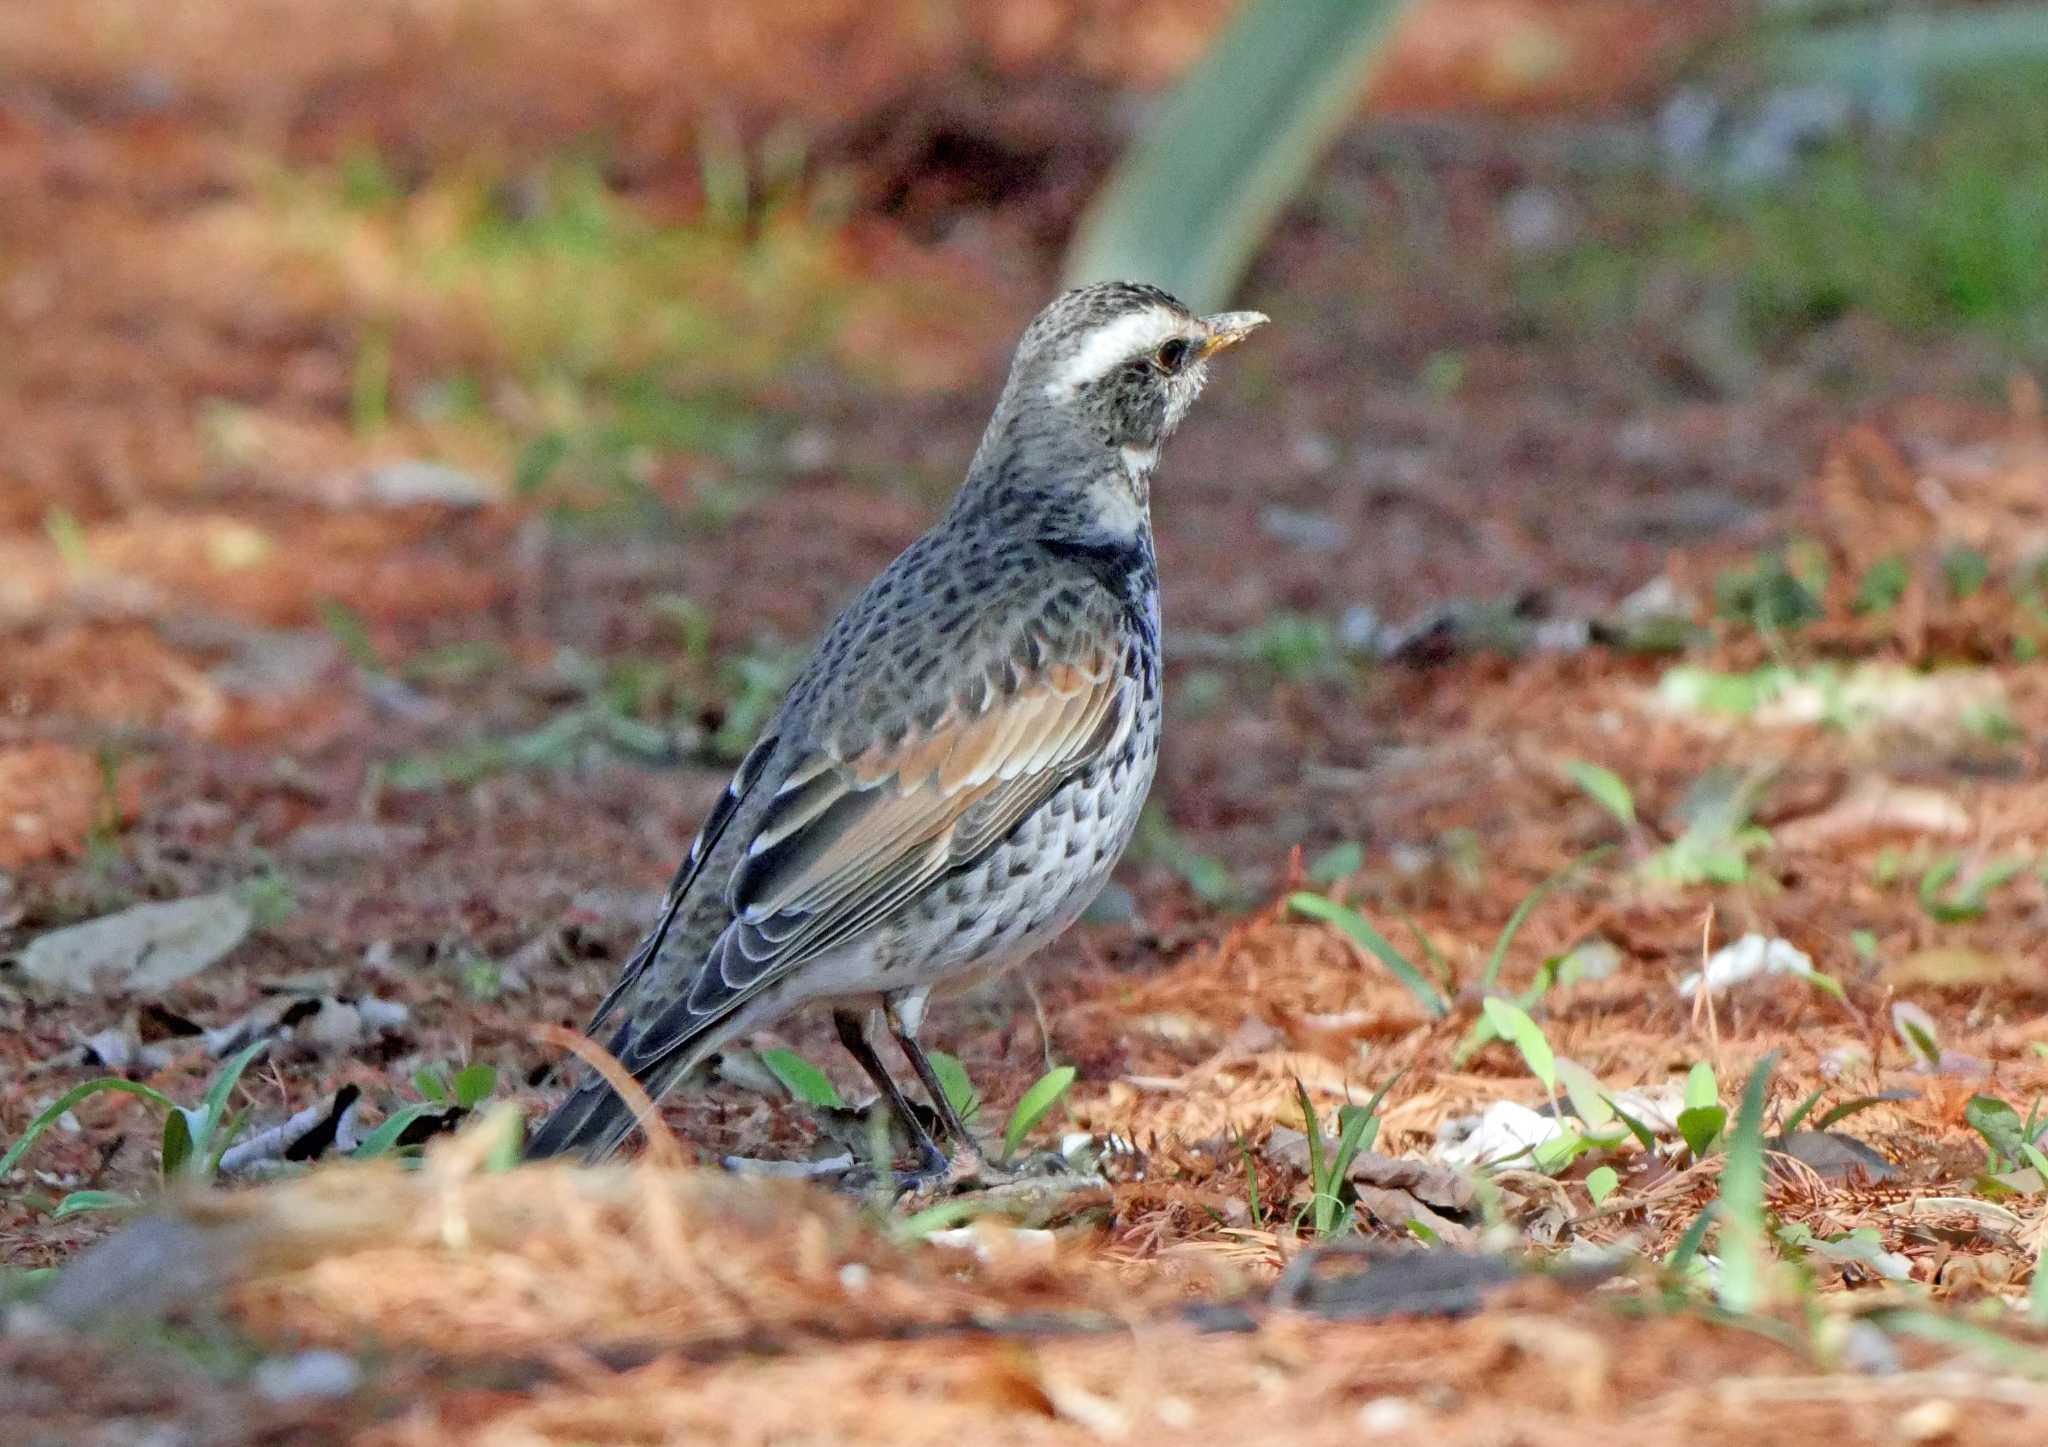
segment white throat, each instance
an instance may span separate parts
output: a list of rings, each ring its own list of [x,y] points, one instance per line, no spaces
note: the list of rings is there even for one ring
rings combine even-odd
[[[1158,454],[1157,449],[1126,446],[1119,450],[1128,486],[1102,485],[1092,490],[1093,520],[1100,534],[1123,540],[1134,540],[1146,526],[1150,479]]]

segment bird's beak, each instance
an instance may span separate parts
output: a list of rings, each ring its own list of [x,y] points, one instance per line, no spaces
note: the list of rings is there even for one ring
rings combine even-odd
[[[1236,344],[1267,323],[1270,318],[1256,311],[1236,311],[1209,316],[1202,320],[1208,334],[1201,348],[1198,358],[1205,359]]]

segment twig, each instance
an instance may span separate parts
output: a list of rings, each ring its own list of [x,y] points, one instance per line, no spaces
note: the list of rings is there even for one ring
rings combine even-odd
[[[666,1169],[683,1169],[688,1163],[687,1154],[658,1111],[656,1104],[646,1091],[603,1046],[579,1033],[550,1023],[534,1027],[531,1038],[571,1051],[604,1078],[634,1112],[636,1124],[644,1133],[648,1156],[653,1163]]]

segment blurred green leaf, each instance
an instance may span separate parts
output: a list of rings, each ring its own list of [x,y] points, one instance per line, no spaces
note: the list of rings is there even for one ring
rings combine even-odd
[[[1681,1135],[1696,1159],[1702,1159],[1708,1154],[1726,1126],[1727,1113],[1724,1107],[1714,1105],[1687,1108],[1679,1114],[1677,1124]]]
[[[938,1050],[929,1050],[928,1057],[944,1089],[948,1100],[963,1122],[971,1122],[980,1111],[982,1100],[964,1067],[956,1057]]]
[[[2005,1101],[1979,1093],[1971,1097],[1965,1107],[1965,1120],[2001,1158],[2016,1165],[2020,1162],[2025,1139],[2020,1118],[2015,1108]]]
[[[1336,926],[1385,965],[1417,999],[1431,1017],[1441,1018],[1448,1013],[1449,1005],[1435,986],[1373,926],[1361,914],[1322,895],[1300,890],[1289,897],[1289,907],[1298,912]]]
[[[1612,1167],[1603,1165],[1590,1171],[1585,1181],[1594,1206],[1598,1207],[1612,1194],[1619,1184],[1618,1174]]]
[[[1617,1115],[1611,1103],[1602,1091],[1600,1081],[1590,1070],[1567,1058],[1556,1057],[1554,1066],[1557,1077],[1564,1087],[1573,1109],[1588,1131],[1595,1134],[1612,1133],[1617,1123]]]
[[[1358,872],[1363,865],[1364,853],[1362,845],[1355,841],[1347,841],[1333,846],[1321,854],[1309,865],[1308,876],[1313,883],[1328,885]]]
[[[1699,1061],[1689,1070],[1683,1100],[1687,1109],[1718,1104],[1718,1086],[1712,1066],[1708,1061]]]
[[[193,1156],[193,1133],[188,1115],[182,1108],[174,1106],[165,1115],[161,1139],[161,1174],[167,1179],[185,1170]]]
[[[133,1199],[120,1193],[101,1190],[80,1190],[69,1193],[59,1201],[51,1214],[51,1220],[58,1220],[74,1214],[96,1211],[128,1209],[136,1204]]]
[[[829,1109],[842,1108],[843,1100],[829,1078],[821,1069],[789,1049],[771,1048],[759,1052],[760,1060],[794,1098],[815,1108]]]
[[[1881,559],[1871,565],[1860,581],[1852,605],[1855,612],[1863,614],[1887,611],[1901,600],[1910,581],[1910,571],[1903,557],[1895,554]]]
[[[1508,951],[1514,939],[1535,909],[1547,895],[1582,866],[1605,855],[1613,846],[1603,845],[1592,850],[1568,863],[1541,883],[1520,901],[1497,937],[1482,974],[1481,988],[1491,990],[1498,980]]]
[[[1533,1074],[1544,1084],[1546,1092],[1555,1093],[1557,1076],[1554,1054],[1545,1034],[1528,1013],[1513,1003],[1496,997],[1484,1000],[1484,1011],[1500,1035],[1516,1045]]]
[[[34,1118],[18,1140],[0,1158],[0,1181],[4,1179],[37,1140],[67,1112],[84,1100],[98,1093],[109,1092],[135,1095],[169,1111],[176,1110],[175,1103],[167,1096],[151,1087],[117,1077],[101,1077],[82,1083],[66,1092]]]
[[[1735,1315],[1749,1315],[1764,1305],[1767,1292],[1765,1273],[1768,1262],[1764,1208],[1764,1157],[1762,1124],[1768,1081],[1777,1057],[1772,1053],[1757,1064],[1747,1081],[1720,1181],[1720,1304]]]
[[[392,1153],[396,1148],[400,1136],[418,1120],[441,1113],[446,1107],[436,1102],[419,1102],[404,1107],[387,1117],[351,1154],[352,1159],[376,1159]]]
[[[1634,827],[1637,817],[1632,794],[1625,782],[1614,772],[1602,766],[1583,760],[1570,760],[1565,765],[1566,771],[1576,784],[1626,827]]]
[[[1022,1139],[1046,1116],[1074,1082],[1077,1073],[1073,1066],[1060,1066],[1046,1073],[1027,1090],[1014,1109],[1006,1131],[1004,1153],[1006,1159],[1013,1156]]]
[[[479,1062],[466,1067],[453,1078],[453,1102],[465,1109],[473,1109],[493,1093],[497,1084],[497,1071],[492,1065]]]
[[[1224,304],[1284,205],[1296,193],[1337,130],[1356,110],[1370,69],[1408,7],[1403,0],[1250,0],[1168,97],[1083,216],[1064,268],[1069,284],[1121,279],[1156,282],[1197,310]]]

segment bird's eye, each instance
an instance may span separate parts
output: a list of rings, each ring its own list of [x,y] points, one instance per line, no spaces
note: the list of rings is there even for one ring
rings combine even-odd
[[[1192,349],[1191,343],[1184,338],[1176,337],[1165,342],[1156,352],[1154,362],[1160,371],[1170,374],[1178,372],[1186,362]]]

